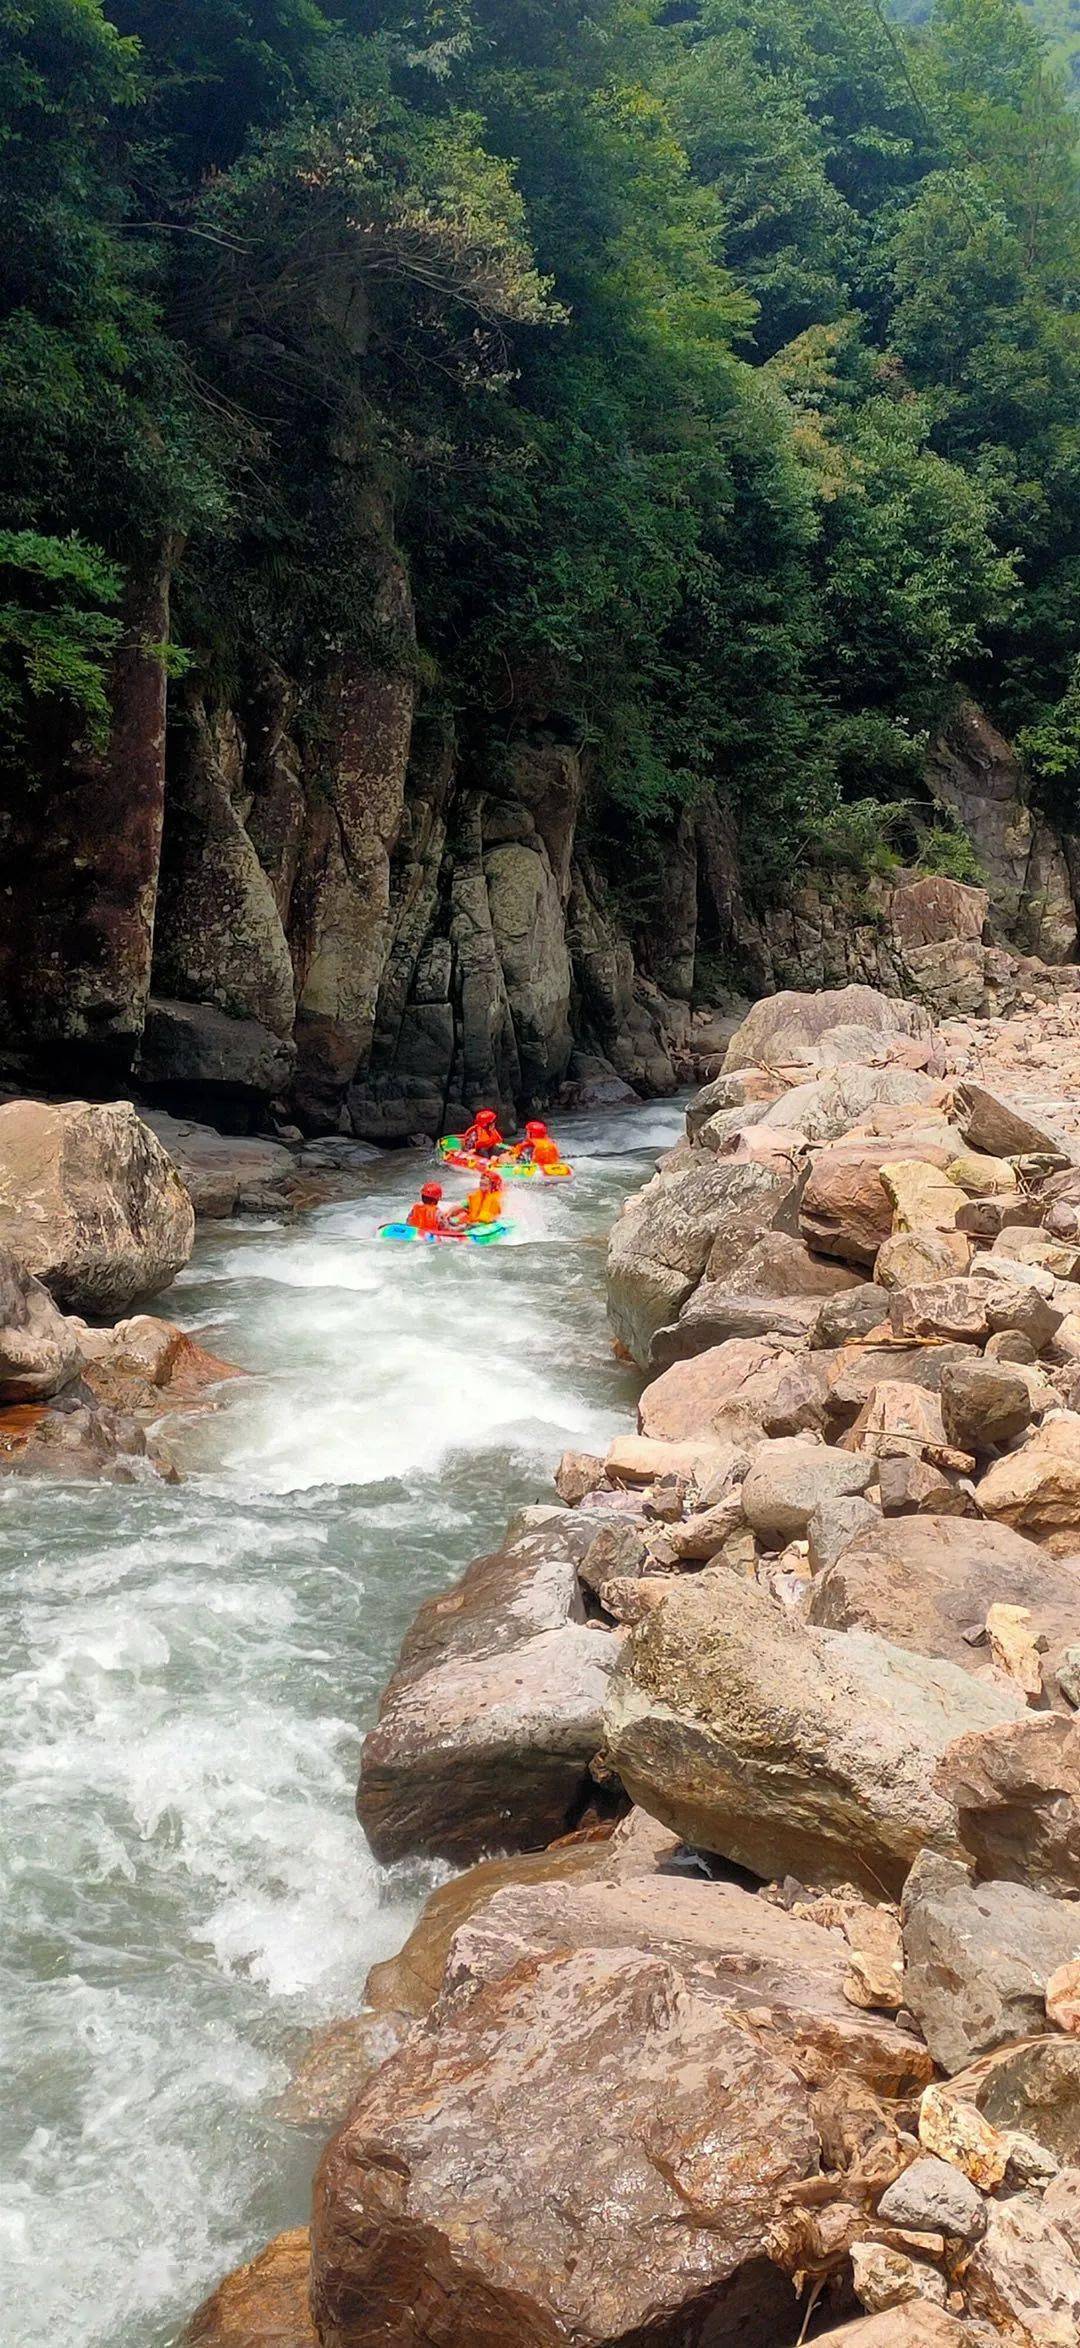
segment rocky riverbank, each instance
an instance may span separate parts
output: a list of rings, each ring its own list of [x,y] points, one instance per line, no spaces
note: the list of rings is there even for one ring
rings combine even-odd
[[[189,2334],[199,2348],[538,2345],[840,2342],[853,2348],[1067,2348],[1080,2328],[1080,1008],[1069,993],[1010,1022],[932,1024],[923,1010],[852,989],[760,1003],[730,1044],[724,1073],[690,1106],[686,1137],[619,1219],[609,1249],[612,1324],[647,1373],[636,1433],[560,1466],[557,1504],[526,1510],[500,1550],[419,1611],[364,1750],[358,1813],[378,1856],[439,1856],[466,1870],[434,1895],[399,1959],[373,1970],[363,2013],[316,2044],[291,2093],[294,2115],[337,2127],[317,2177],[312,2230],[284,2237],[213,2295]]]

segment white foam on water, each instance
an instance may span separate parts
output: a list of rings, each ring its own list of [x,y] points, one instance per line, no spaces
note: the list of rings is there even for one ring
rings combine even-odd
[[[179,1488],[0,1485],[0,1774],[3,1790],[0,1896],[6,1927],[0,1995],[3,2135],[1,2348],[167,2348],[215,2278],[279,2227],[303,2221],[316,2141],[277,2118],[274,2107],[305,2029],[359,2006],[367,1966],[400,1945],[432,1870],[379,1870],[354,1822],[353,1798],[361,1734],[415,1605],[493,1541],[514,1505],[546,1494],[552,1464],[565,1444],[600,1445],[624,1419],[633,1385],[611,1358],[601,1307],[602,1235],[616,1205],[678,1128],[677,1110],[560,1123],[559,1136],[579,1167],[574,1184],[513,1194],[514,1239],[498,1248],[397,1249],[374,1236],[416,1196],[417,1160],[383,1158],[365,1178],[363,1196],[319,1210],[297,1226],[236,1224],[205,1236],[172,1306],[177,1317],[255,1373],[180,1437],[185,1481]]]

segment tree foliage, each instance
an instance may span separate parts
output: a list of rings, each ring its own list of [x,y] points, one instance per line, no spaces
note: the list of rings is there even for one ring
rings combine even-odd
[[[781,886],[795,862],[919,799],[925,740],[959,690],[975,690],[1026,745],[1034,779],[1062,804],[1075,795],[1080,527],[1080,258],[1076,126],[1057,50],[1016,0],[944,0],[899,22],[856,0],[405,0],[0,0],[0,726],[20,743],[50,700],[99,738],[125,565],[163,537],[179,548],[175,609],[196,659],[225,682],[258,650],[303,678],[371,628],[371,515],[390,513],[410,569],[429,686],[491,739],[519,705],[543,706],[590,747],[596,848],[615,850],[711,792],[734,805],[759,885]]]

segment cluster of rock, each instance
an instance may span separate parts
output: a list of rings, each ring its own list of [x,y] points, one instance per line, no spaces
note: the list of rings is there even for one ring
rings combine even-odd
[[[188,1404],[236,1372],[195,1343],[177,1325],[128,1308],[166,1288],[191,1255],[195,1225],[193,1203],[173,1160],[129,1104],[46,1103],[21,1099],[0,1106],[0,1471],[130,1481],[147,1474],[176,1479],[176,1469],[149,1429],[169,1411]]]
[[[501,1549],[419,1610],[364,1750],[357,1810],[377,1856],[439,1858],[466,1870],[433,1894],[401,1955],[369,1976],[365,2011],[318,2042],[291,2091],[290,2116],[336,2127],[316,2180],[313,2221],[221,2285],[193,2324],[197,2348],[430,2348],[780,2348],[805,2339],[852,2348],[1067,2348],[1080,2337],[1080,1029],[1071,994],[1039,1021],[991,1036],[858,989],[759,1004],[731,1043],[726,1070],[690,1107],[687,1138],[624,1213],[610,1242],[611,1311],[620,1340],[647,1372],[636,1433],[560,1464],[557,1505],[527,1509]]]

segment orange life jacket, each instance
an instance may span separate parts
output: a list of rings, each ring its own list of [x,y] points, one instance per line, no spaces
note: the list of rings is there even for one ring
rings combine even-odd
[[[419,1201],[411,1209],[407,1218],[408,1223],[422,1232],[438,1231],[442,1223],[442,1212],[437,1204]]]
[[[467,1201],[467,1223],[491,1223],[499,1220],[502,1212],[502,1201],[498,1194],[478,1188],[469,1194]]]
[[[532,1143],[532,1152],[533,1162],[541,1167],[548,1167],[562,1162],[558,1144],[548,1135]]]

